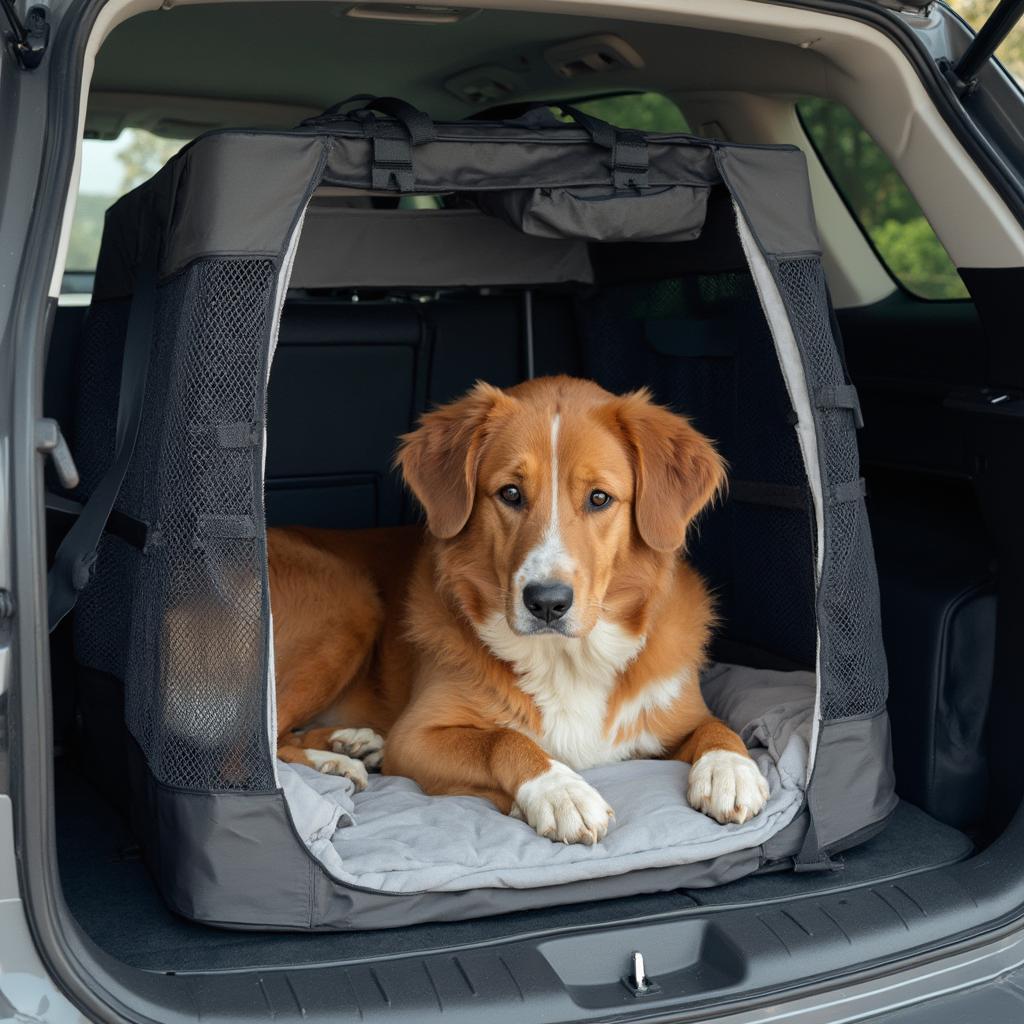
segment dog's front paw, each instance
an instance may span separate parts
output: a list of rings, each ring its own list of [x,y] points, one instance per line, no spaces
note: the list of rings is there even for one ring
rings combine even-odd
[[[712,750],[701,756],[690,768],[687,797],[690,806],[706,814],[722,824],[731,823],[741,824],[756,815],[764,807],[769,795],[769,787],[755,762],[748,756],[725,750]]]
[[[345,777],[352,782],[357,792],[364,790],[368,784],[368,774],[363,762],[344,754],[306,748],[303,752],[310,762],[320,773]]]
[[[383,758],[384,738],[370,728],[342,728],[334,731],[328,738],[333,752],[344,754],[362,761],[369,770],[379,767]]]
[[[591,845],[601,841],[607,833],[614,812],[597,791],[567,766],[553,761],[551,767],[544,773],[522,784],[517,791],[511,814],[526,821],[540,835],[557,842]]]

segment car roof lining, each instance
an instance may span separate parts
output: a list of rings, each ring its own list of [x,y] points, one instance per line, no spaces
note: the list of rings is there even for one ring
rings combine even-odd
[[[489,105],[468,103],[444,86],[452,77],[477,69],[494,68],[513,91],[502,102],[570,98],[589,93],[653,89],[676,92],[725,88],[775,92],[798,90],[825,75],[820,56],[812,50],[797,50],[785,43],[711,30],[665,32],[663,25],[608,18],[481,9],[460,22],[432,25],[349,18],[338,5],[319,3],[243,2],[176,7],[145,13],[116,28],[98,56],[90,108],[91,130],[103,131],[99,113],[113,114],[121,97],[127,124],[136,124],[149,96],[158,95],[183,99],[182,120],[189,121],[205,105],[210,126],[231,124],[236,110],[218,111],[219,102],[254,104],[253,116],[264,106],[262,127],[285,127],[294,108],[315,113],[356,92],[397,95],[443,119],[461,119]],[[566,80],[545,60],[545,51],[561,43],[594,35],[615,35],[642,55],[644,68],[621,67]],[[291,32],[302,33],[301,61],[283,59],[280,39]]]

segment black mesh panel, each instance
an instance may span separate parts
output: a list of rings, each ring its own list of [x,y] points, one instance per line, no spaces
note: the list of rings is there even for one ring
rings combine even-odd
[[[158,780],[178,787],[205,790],[273,788],[272,762],[267,742],[265,676],[265,544],[260,486],[267,346],[276,278],[271,260],[220,259],[196,262],[158,289],[153,348],[139,440],[115,508],[149,526],[145,552],[107,536],[101,545],[98,576],[78,604],[76,632],[79,659],[124,679],[127,723]],[[115,402],[121,362],[119,354],[113,371]],[[95,421],[113,433],[101,416]]]
[[[826,720],[872,714],[884,708],[888,688],[885,658],[882,643],[877,577],[865,505],[855,486],[860,474],[853,413],[849,409],[823,408],[816,410],[819,449],[825,488],[825,555],[818,601],[822,659],[821,712]],[[803,354],[809,390],[847,383],[830,325],[824,273],[817,257],[778,261],[777,277]]]

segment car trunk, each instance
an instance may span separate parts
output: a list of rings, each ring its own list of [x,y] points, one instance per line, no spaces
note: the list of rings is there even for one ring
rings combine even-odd
[[[596,283],[520,287],[372,288],[293,287],[286,300],[268,393],[267,522],[343,528],[396,525],[417,520],[417,512],[390,466],[396,437],[411,428],[419,411],[457,396],[479,378],[505,387],[531,376],[557,373],[590,376],[616,392],[647,385],[715,437],[731,427],[707,395],[730,340],[757,333],[760,310],[738,248],[727,239],[728,208],[720,204],[708,219],[707,232],[722,231],[715,265],[689,266],[686,245],[598,246],[592,253]],[[130,828],[123,687],[114,675],[95,669],[97,638],[89,619],[74,626],[93,666],[74,664],[65,627],[55,636],[55,679],[66,739],[57,782],[58,845],[65,899],[87,936],[130,967],[175,974],[322,963],[471,948],[480,944],[627,923],[697,919],[729,907],[782,906],[792,900],[859,890],[893,892],[881,900],[907,900],[899,880],[961,861],[974,849],[971,837],[904,801],[870,840],[839,856],[831,870],[795,873],[787,861],[730,884],[550,907],[475,920],[321,936],[225,931],[184,920],[167,908],[153,884]],[[724,571],[712,521],[691,544],[690,558],[716,580],[724,621],[711,654],[718,660],[789,669],[813,668],[813,644],[802,657],[788,629],[800,590],[769,612],[757,590],[785,571],[785,548],[739,581]],[[51,396],[70,389],[88,408],[96,382],[86,364],[78,386],[54,377],[74,364],[73,349],[83,346],[70,311],[64,311],[51,359]],[[767,371],[748,366],[739,406],[748,417],[759,414],[753,394],[769,387]],[[72,445],[88,473],[90,426],[71,424]],[[394,200],[341,200],[387,217]],[[928,688],[909,699],[913,720],[927,713]],[[782,910],[779,922],[765,921],[770,933],[793,926]],[[750,560],[741,525],[734,545]],[[372,275],[373,257],[365,252],[361,273]],[[936,589],[957,591],[956,573]],[[321,282],[331,274],[321,262],[315,272]]]
[[[458,921],[332,934],[230,931],[188,921],[167,909],[142,857],[130,823],[123,685],[112,675],[75,663],[72,619],[61,625],[50,640],[58,769],[55,782],[56,837],[63,894],[73,925],[108,964],[181,979],[200,1014],[248,1006],[256,1014],[410,1015],[510,1012],[551,996],[550,1019],[569,1018],[554,993],[581,1016],[637,1005],[619,982],[634,948],[644,952],[663,989],[647,999],[718,1000],[884,956],[913,936],[923,944],[950,926],[948,916],[982,904],[966,874],[1003,828],[1014,800],[987,807],[979,796],[991,771],[1005,780],[1003,753],[989,750],[986,721],[996,657],[997,565],[991,527],[967,473],[945,466],[939,438],[956,434],[948,406],[922,396],[913,359],[892,372],[882,341],[941,342],[933,352],[948,387],[960,382],[956,347],[983,336],[972,303],[965,303],[940,326],[905,295],[868,310],[838,311],[852,379],[861,389],[869,427],[861,438],[880,579],[899,805],[876,834],[836,857],[828,870],[796,872],[783,863],[725,885],[649,893]],[[650,385],[656,397],[690,414],[686,379],[714,373],[721,349],[673,351],[663,332],[647,331],[630,349],[619,344],[624,323],[638,307],[701,338],[742,333],[758,300],[744,285],[737,252],[723,245],[717,265],[691,266],[661,246],[594,250],[595,284],[470,288],[309,287],[292,289],[284,308],[279,349],[268,388],[267,522],[348,528],[413,523],[419,515],[390,467],[394,441],[426,407],[454,398],[479,378],[501,386],[554,372],[592,377],[615,392]],[[87,440],[74,416],[84,382],[77,376],[83,331],[82,309],[59,308],[47,363],[46,412],[60,421],[78,459],[88,461]],[[787,670],[814,666],[766,633],[733,628],[718,635],[712,654],[718,659]],[[691,554],[701,570],[714,576],[718,553],[696,541]],[[738,595],[720,591],[726,619],[736,620]],[[54,547],[68,523],[54,512],[48,541]],[[772,629],[785,635],[785,607],[771,607]],[[908,391],[925,414],[915,420],[905,409]],[[123,983],[144,990],[148,982],[128,971]],[[288,998],[267,977],[287,978]],[[785,572],[768,560],[762,579]],[[324,968],[298,978],[288,967]]]

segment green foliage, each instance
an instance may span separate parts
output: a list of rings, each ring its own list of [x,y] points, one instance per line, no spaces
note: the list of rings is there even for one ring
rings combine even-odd
[[[659,93],[648,92],[644,93],[627,93],[580,101],[570,101],[571,105],[584,112],[621,128],[657,132],[685,132],[689,130],[681,111],[671,100]],[[572,119],[556,108],[550,108],[556,116],[567,123],[572,123]]]
[[[681,111],[672,101],[658,93],[625,94],[584,101],[573,105],[586,113],[622,128],[656,132],[685,132],[689,130]]]
[[[924,298],[966,298],[967,292],[953,264],[903,180],[880,148],[844,106],[819,98],[805,98],[798,102],[799,114],[821,158],[860,224],[865,230],[888,269],[907,289]]]
[[[183,140],[161,138],[144,131],[129,129],[126,133],[129,141],[116,155],[122,166],[122,177],[119,194],[125,194],[154,175],[184,144]]]
[[[922,215],[905,220],[889,219],[869,230],[870,237],[879,253],[883,254],[890,271],[921,297],[929,299],[957,299],[966,297],[965,287],[930,225]]]

